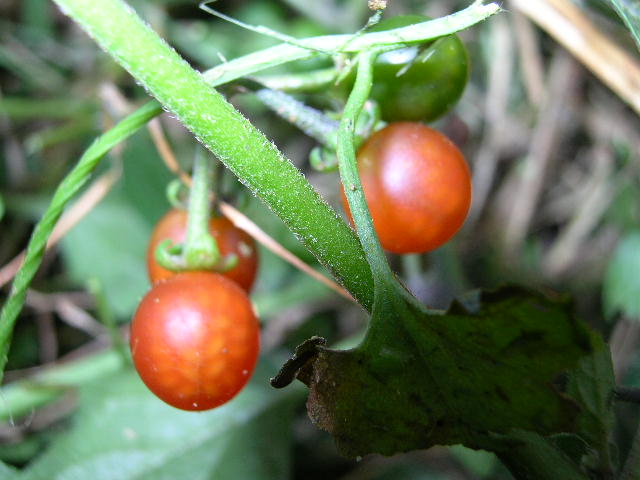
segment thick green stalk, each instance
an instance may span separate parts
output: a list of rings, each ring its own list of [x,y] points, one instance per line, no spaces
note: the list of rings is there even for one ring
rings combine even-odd
[[[464,10],[445,18],[392,31],[365,34],[360,36],[340,35],[310,38],[299,42],[315,51],[292,45],[281,45],[234,60],[210,70],[201,76],[190,68],[176,53],[156,36],[125,3],[115,0],[105,0],[98,4],[81,0],[55,0],[61,8],[86,29],[107,51],[136,77],[165,107],[174,112],[185,125],[279,215],[305,244],[351,293],[368,309],[372,303],[372,279],[362,251],[351,231],[340,221],[299,174],[262,135],[217,94],[206,87],[203,78],[213,85],[218,85],[272,66],[317,55],[318,49],[354,52],[379,44],[401,45],[423,41],[466,28],[498,12],[500,8],[495,2],[485,5],[478,1]]]
[[[10,294],[0,313],[0,379],[6,362],[10,339],[18,315],[24,303],[26,292],[40,264],[47,241],[61,213],[108,151],[162,111],[159,103],[153,100],[139,109],[96,140],[83,155],[77,164],[60,185],[45,213],[35,229],[28,246],[26,258],[14,281]],[[159,68],[162,79],[160,87],[166,93],[172,80],[171,65],[180,64],[182,70],[189,68],[144,25],[125,4],[109,0],[99,4],[78,0],[59,0],[58,4],[94,34],[100,36],[103,46],[125,65],[130,66],[130,59],[144,72],[137,72],[146,79],[155,77],[155,70]],[[466,28],[500,11],[495,2],[486,5],[476,2],[468,8],[449,17],[386,32],[361,35],[346,45],[347,36],[318,37],[304,40],[313,48],[344,47],[342,51],[357,51],[376,44],[395,44],[429,39]],[[339,225],[329,238],[330,244],[323,243],[320,247],[312,248],[315,243],[328,240],[325,236],[315,237],[303,228],[293,229],[324,262],[330,262],[334,273],[352,292],[366,308],[370,308],[372,300],[371,277],[360,246],[351,233],[334,217],[333,223]],[[229,62],[205,72],[204,76],[211,85],[219,85],[264,69],[317,54],[298,46],[280,45]],[[288,178],[293,178],[288,164],[281,169],[259,171],[246,181],[251,185],[263,177],[281,176],[286,190]],[[305,207],[322,213],[326,221],[331,215],[326,213],[327,207],[317,196],[308,192],[305,198],[311,198],[315,203]],[[264,199],[277,212],[287,209],[287,204],[280,205],[280,199],[276,193]],[[173,89],[173,102],[188,108],[181,96]],[[191,71],[191,78],[182,82],[177,90],[185,89],[196,74]],[[273,188],[279,183],[264,181],[264,188]],[[209,121],[213,120],[209,114],[200,110],[193,114],[208,116]],[[137,40],[142,39],[139,53]],[[241,155],[241,148],[237,148],[236,155]],[[338,256],[332,257],[331,252],[339,252]],[[282,176],[283,170],[289,170],[287,175]],[[204,91],[199,83],[197,91]],[[148,54],[149,58],[138,60]]]
[[[127,4],[119,0],[104,0],[100,2],[88,2],[84,0],[56,0],[63,10],[75,20],[152,94],[188,128],[194,133],[196,137],[238,176],[243,182],[278,214],[294,233],[359,301],[367,308],[372,304],[372,284],[370,271],[357,239],[351,230],[322,199],[301,174],[277,149],[266,137],[256,129],[219,94],[208,85],[202,75],[190,68],[186,62],[148,27]]]

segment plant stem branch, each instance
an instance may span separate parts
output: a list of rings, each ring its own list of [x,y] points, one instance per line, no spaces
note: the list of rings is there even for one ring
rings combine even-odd
[[[377,47],[390,46],[400,47],[420,43],[463,30],[501,11],[497,2],[484,3],[483,1],[476,1],[465,9],[448,16],[392,30],[360,34],[356,37],[352,34],[321,36],[299,40],[298,45],[282,44],[253,53],[228,62],[203,73],[206,80],[218,84],[227,83],[241,77],[245,77],[258,71],[292,61],[308,59],[319,55],[318,50],[331,51],[335,53],[357,53]],[[61,4],[65,4],[70,0],[54,0]]]
[[[365,308],[371,308],[373,290],[370,270],[356,237],[351,230],[324,201],[291,162],[287,160],[267,138],[257,130],[218,93],[208,85],[202,75],[195,71],[145,24],[128,5],[119,0],[104,0],[98,3],[81,0],[55,0],[61,7],[89,33],[153,95],[169,110],[210,150],[274,211]]]
[[[378,239],[368,207],[358,171],[355,150],[355,128],[358,117],[369,95],[372,84],[372,71],[377,52],[362,52],[358,58],[358,67],[356,81],[344,109],[343,115],[339,127],[337,150],[340,175],[359,238],[371,267],[375,282],[382,281],[391,274],[384,252]]]
[[[194,167],[193,179],[189,197],[189,207],[186,239],[183,248],[183,253],[186,268],[190,270],[198,270],[209,269],[215,266],[220,258],[220,253],[215,240],[209,231],[210,208],[209,195],[213,181],[213,158],[198,147]]]
[[[280,91],[267,88],[263,88],[255,92],[256,97],[266,106],[282,118],[295,125],[306,134],[324,145],[335,148],[335,134],[338,127],[338,122],[329,118],[320,111],[308,106],[285,93]]]

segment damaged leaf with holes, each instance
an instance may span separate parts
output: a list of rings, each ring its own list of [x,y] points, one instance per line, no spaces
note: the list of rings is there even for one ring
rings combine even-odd
[[[330,350],[313,339],[316,354],[297,370],[297,378],[309,387],[308,412],[315,424],[333,434],[341,453],[351,457],[374,453],[389,455],[399,452],[427,448],[434,445],[462,444],[474,448],[496,448],[497,434],[506,435],[515,429],[546,435],[576,430],[581,409],[579,401],[571,398],[564,392],[567,372],[577,366],[579,361],[603,346],[584,325],[575,318],[569,301],[549,299],[540,294],[512,288],[484,294],[472,301],[458,302],[445,314],[439,315],[418,311],[407,303],[388,301],[373,316],[372,323],[378,325],[376,336],[380,341],[371,341],[371,333],[359,347],[345,351]],[[376,322],[375,315],[385,315],[384,322]]]

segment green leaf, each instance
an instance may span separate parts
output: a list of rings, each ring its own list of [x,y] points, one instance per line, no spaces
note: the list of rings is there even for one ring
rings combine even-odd
[[[89,278],[96,277],[104,287],[105,294],[116,316],[120,318],[130,318],[140,299],[148,288],[144,259],[151,228],[134,209],[132,205],[121,200],[117,192],[109,196],[101,203],[78,225],[65,236],[61,242],[61,248],[70,278],[79,285],[84,285]]]
[[[502,438],[505,443],[506,448],[497,454],[516,479],[555,480],[585,480],[593,478],[582,472],[578,466],[569,459],[562,450],[555,445],[553,441],[533,432],[517,430]]]
[[[5,480],[14,479],[17,475],[17,471],[13,468],[9,466],[2,462],[0,462],[0,480]]]
[[[498,463],[498,460],[494,453],[478,450],[473,450],[456,444],[449,449],[452,456],[471,473],[475,476],[481,478],[491,478],[491,474],[495,471]]]
[[[393,454],[397,452],[426,448],[438,444],[462,444],[469,447],[491,449],[492,434],[507,434],[515,428],[545,435],[575,430],[578,411],[576,404],[561,393],[556,383],[560,376],[593,350],[591,334],[586,327],[575,319],[569,302],[551,300],[539,294],[509,287],[497,292],[482,294],[479,311],[470,314],[459,304],[455,304],[447,315],[435,315],[416,310],[410,305],[391,300],[379,311],[374,311],[372,323],[377,322],[378,330],[369,332],[363,343],[351,351],[336,351],[316,345],[316,355],[298,371],[298,378],[309,386],[308,412],[313,422],[333,435],[341,452],[352,457],[370,453]]]
[[[613,403],[613,395],[615,383],[611,354],[607,345],[598,337],[593,335],[593,343],[596,347],[592,354],[581,358],[576,368],[570,372],[567,393],[572,398],[580,405],[581,409],[578,417],[579,433],[582,438],[587,441],[596,452],[594,460],[589,460],[594,464],[589,466],[591,470],[600,472],[603,478],[612,477],[611,454],[609,450],[611,432],[614,424]]]
[[[216,478],[261,479],[287,479],[289,474],[292,408],[299,397],[299,391],[284,395],[269,388],[266,380],[272,369],[263,363],[258,367],[251,382],[240,395],[226,405],[210,411],[197,413],[180,411],[165,404],[149,392],[132,369],[95,382],[81,391],[80,400],[81,406],[70,431],[60,436],[51,448],[26,468],[20,480],[54,479],[59,480],[82,479],[103,480],[201,480]]]
[[[640,1],[636,0],[609,0],[615,10],[622,19],[633,36],[633,37],[639,49],[640,47]]]
[[[63,363],[52,368],[43,369],[39,373],[4,385],[0,390],[0,421],[7,421],[31,415],[34,410],[55,401],[75,387],[80,386],[110,375],[122,368],[127,360],[115,350],[107,350],[90,355],[87,355],[76,361]]]
[[[619,313],[631,318],[640,319],[640,277],[638,273],[640,269],[640,230],[635,230],[624,236],[620,241],[609,263],[603,285],[603,299],[605,315],[609,317]]]
[[[593,451],[589,446],[589,444],[578,435],[569,433],[560,433],[549,437],[548,441],[567,456],[572,459],[574,463],[578,465],[581,464],[584,459],[591,455]]]
[[[446,480],[447,477],[442,473],[436,473],[425,468],[425,465],[414,463],[401,463],[385,466],[378,467],[377,470],[371,478],[371,480]]]
[[[146,130],[141,130],[128,141],[123,153],[123,175],[122,182],[123,194],[131,205],[137,210],[146,222],[152,225],[170,208],[166,195],[166,188],[168,183],[175,178],[163,164]]]

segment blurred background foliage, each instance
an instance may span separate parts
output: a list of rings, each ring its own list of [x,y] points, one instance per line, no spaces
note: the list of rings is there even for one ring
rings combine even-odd
[[[110,153],[88,189],[103,187],[105,195],[47,254],[16,329],[4,386],[0,392],[0,478],[296,479],[507,479],[511,477],[491,454],[455,447],[353,461],[338,457],[331,438],[311,425],[304,410],[304,389],[297,385],[281,391],[272,390],[267,382],[294,347],[312,334],[327,337],[331,343],[353,338],[364,328],[365,313],[263,248],[259,280],[252,296],[264,325],[262,361],[249,387],[234,401],[214,411],[198,414],[180,412],[161,403],[143,387],[125,355],[110,346],[114,334],[120,335],[148,286],[143,258],[151,228],[168,207],[165,188],[172,177],[145,129]],[[511,282],[573,294],[579,314],[610,341],[619,384],[640,388],[640,161],[640,125],[637,112],[519,10],[517,2],[505,2],[508,11],[460,35],[470,51],[472,74],[465,95],[454,111],[434,124],[461,146],[474,172],[474,205],[464,228],[451,243],[428,255],[389,258],[415,295],[432,307],[445,308],[455,296],[471,288],[489,288]],[[12,259],[21,252],[56,186],[94,137],[147,99],[145,92],[47,0],[0,0],[0,284],[0,302],[8,293]],[[276,41],[221,21],[198,9],[193,0],[131,0],[138,12],[196,67],[203,70],[230,59],[273,45]],[[357,31],[368,19],[365,0],[238,0],[217,2],[216,8],[238,19],[297,37]],[[339,205],[337,174],[321,174],[309,169],[307,159],[314,142],[264,108],[252,96],[235,95],[230,98],[304,173],[333,206]],[[281,223],[228,174],[224,178],[223,195],[284,246],[313,266],[318,265]],[[576,1],[576,11],[628,55],[634,67],[639,61],[632,37],[606,1]],[[386,14],[421,13],[437,18],[465,6],[468,2],[393,0]],[[184,169],[188,169],[196,148],[192,137],[167,114],[161,121]],[[637,408],[621,405],[616,435],[621,459],[626,455],[639,418]],[[283,66],[277,73],[299,72],[332,65],[321,59]],[[299,97],[306,102],[325,107],[336,106],[336,100],[321,92]],[[539,6],[567,4],[568,0],[540,0]]]

